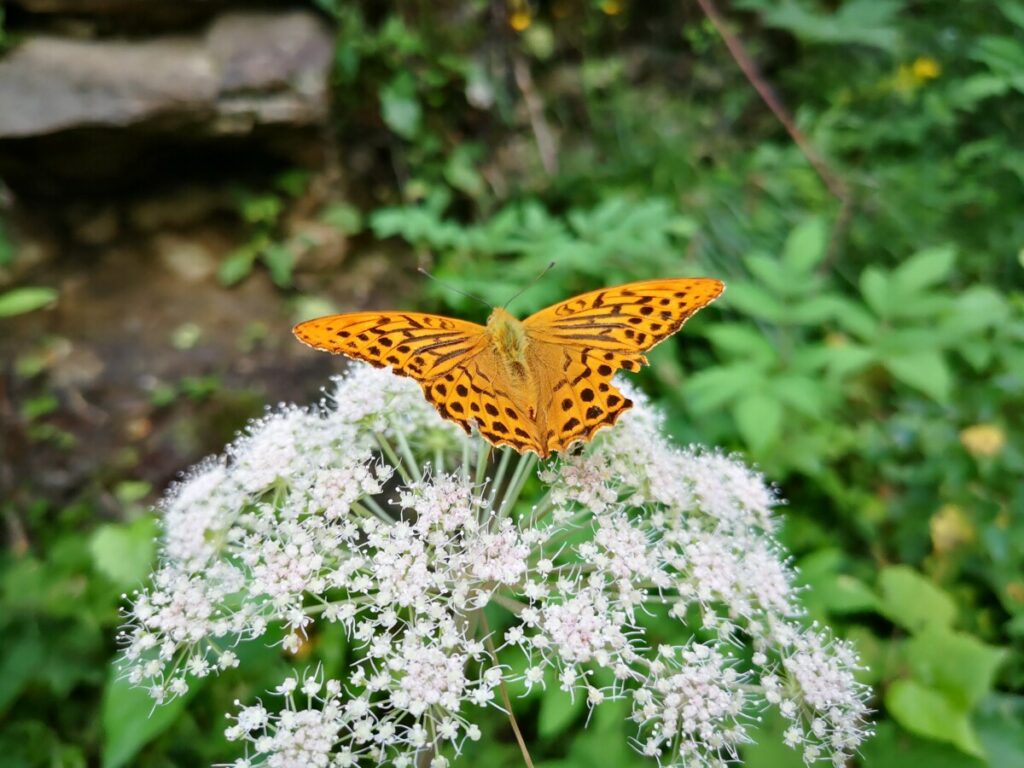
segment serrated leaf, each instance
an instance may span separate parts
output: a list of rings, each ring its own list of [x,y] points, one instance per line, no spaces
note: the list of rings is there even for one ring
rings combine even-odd
[[[930,739],[951,743],[966,754],[982,757],[984,752],[967,712],[954,704],[941,692],[912,680],[897,680],[892,683],[886,693],[885,699],[886,707],[896,721],[907,730]]]
[[[827,349],[828,368],[835,376],[846,377],[852,375],[862,370],[876,360],[876,354],[874,350],[859,345],[848,344]]]
[[[955,251],[952,246],[946,245],[920,251],[902,263],[890,275],[901,295],[907,295],[942,282],[948,278],[955,263]]]
[[[43,308],[55,302],[58,297],[58,292],[54,289],[47,287],[38,287],[34,286],[13,289],[0,294],[0,317],[8,317],[23,314]]]
[[[862,295],[869,306],[879,317],[887,317],[895,307],[892,299],[889,278],[882,270],[870,266],[861,274],[859,285]]]
[[[879,612],[895,623],[913,633],[932,627],[949,627],[956,617],[956,605],[949,595],[911,567],[902,565],[884,567],[879,576],[880,601]]]
[[[785,269],[777,258],[763,253],[755,253],[744,257],[744,263],[750,272],[754,281],[761,286],[767,287],[776,295],[789,296],[804,289],[800,284],[807,281],[800,276],[791,274]]]
[[[777,357],[774,347],[767,341],[762,333],[752,326],[739,323],[717,323],[706,330],[704,334],[711,342],[717,350],[724,353],[728,356],[742,358],[765,367],[772,365]]]
[[[752,283],[736,282],[730,284],[721,301],[726,305],[752,317],[777,322],[781,321],[785,316],[785,306],[775,297]]]
[[[948,403],[953,383],[952,375],[944,356],[939,352],[931,349],[918,352],[886,357],[883,361],[884,366],[895,378],[927,395],[939,403]]]
[[[733,364],[735,365],[713,367],[699,371],[688,378],[683,386],[683,396],[696,413],[704,413],[720,408],[743,393],[757,387],[763,376],[762,371],[750,364]]]
[[[816,267],[825,256],[827,243],[828,233],[824,220],[819,217],[812,217],[803,222],[791,232],[786,242],[783,252],[783,264],[787,267],[787,271],[802,273],[808,273]]]
[[[781,433],[783,413],[782,405],[778,399],[766,394],[756,392],[740,398],[733,407],[733,415],[740,433],[747,445],[755,452],[763,450],[777,441]]]

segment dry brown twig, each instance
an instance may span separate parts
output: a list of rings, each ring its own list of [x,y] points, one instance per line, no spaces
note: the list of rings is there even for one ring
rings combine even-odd
[[[515,55],[513,63],[513,73],[516,84],[523,96],[540,157],[542,165],[549,176],[555,175],[558,170],[557,151],[554,136],[544,114],[544,103],[536,91],[528,62],[520,55]]]
[[[795,124],[793,118],[761,74],[740,40],[728,28],[724,19],[712,0],[697,0],[704,13],[721,37],[733,58],[754,89],[779,121],[833,195],[843,203],[849,198],[849,191],[845,182],[828,165],[810,141]]]
[[[822,261],[822,269],[832,262],[838,250],[842,236],[852,217],[852,200],[848,185],[828,164],[812,143],[796,125],[791,115],[760,72],[738,37],[731,32],[713,0],[696,0],[703,12],[719,34],[737,65],[760,97],[784,128],[831,193],[839,201],[840,207],[829,240],[826,258]]]

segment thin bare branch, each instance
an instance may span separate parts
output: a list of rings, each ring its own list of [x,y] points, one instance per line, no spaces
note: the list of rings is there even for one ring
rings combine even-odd
[[[522,92],[542,164],[548,176],[554,176],[558,172],[557,150],[554,137],[545,117],[543,101],[535,89],[529,65],[525,58],[520,55],[515,55],[513,65],[513,74],[518,88]]]
[[[849,191],[844,180],[833,171],[811,142],[796,125],[790,113],[761,74],[738,37],[732,33],[713,0],[696,0],[702,10],[721,37],[733,58],[745,76],[758,94],[782,125],[829,190],[840,202],[845,204],[849,197]]]

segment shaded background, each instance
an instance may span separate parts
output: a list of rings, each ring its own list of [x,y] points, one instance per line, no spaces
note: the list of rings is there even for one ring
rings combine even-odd
[[[416,265],[495,304],[508,298],[554,259],[559,266],[514,304],[519,314],[599,285],[660,276],[714,275],[730,284],[725,297],[654,354],[639,383],[664,406],[675,436],[739,451],[762,468],[788,498],[783,537],[801,571],[809,614],[857,643],[876,691],[877,731],[858,763],[867,766],[1011,766],[1024,760],[1024,285],[1024,1],[726,0],[382,3],[128,0],[11,0],[0,8],[0,504],[3,514],[0,598],[0,753],[10,766],[204,765],[236,756],[222,735],[231,700],[257,698],[294,661],[267,647],[250,647],[241,667],[149,717],[148,704],[111,675],[120,595],[143,581],[154,558],[152,503],[177,472],[225,443],[269,402],[312,400],[341,363],[292,341],[292,322],[334,310],[407,307],[484,319],[486,309],[416,276]],[[623,722],[600,716],[584,731],[585,710],[552,691],[517,699],[534,755],[544,766],[648,765],[626,748]],[[488,765],[520,764],[506,721],[495,714],[472,758]],[[766,745],[746,750],[749,766],[783,768],[799,762],[766,738],[776,724],[765,722]],[[313,636],[299,662],[344,664],[336,636]]]

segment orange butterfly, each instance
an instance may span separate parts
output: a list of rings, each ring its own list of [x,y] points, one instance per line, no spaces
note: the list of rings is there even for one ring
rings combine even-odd
[[[454,421],[469,433],[473,425],[493,445],[508,445],[519,452],[532,451],[544,458],[579,441],[588,441],[598,429],[612,425],[633,403],[610,383],[618,368],[633,372],[648,361],[643,353],[677,331],[693,314],[717,298],[726,287],[719,279],[685,278],[636,282],[583,294],[539,311],[521,322],[502,308],[494,308],[486,326],[436,315],[400,312],[363,312],[328,316],[300,323],[293,330],[299,340],[316,349],[343,354],[415,379],[442,417]]]

